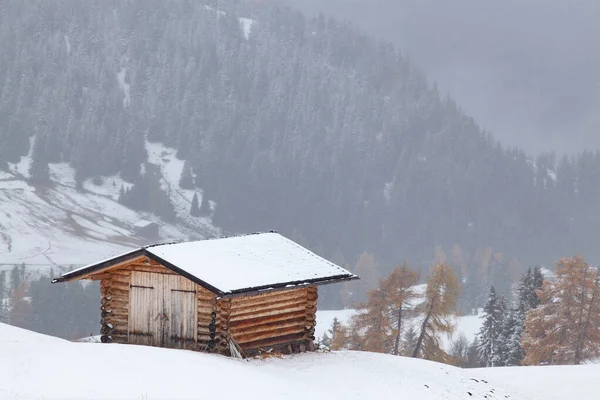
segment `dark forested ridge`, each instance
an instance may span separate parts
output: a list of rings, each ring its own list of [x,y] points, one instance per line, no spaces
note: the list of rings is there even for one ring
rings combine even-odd
[[[116,1],[78,0],[51,2],[33,0],[26,2],[0,1],[0,169],[29,152],[29,138],[35,136],[31,177],[43,186],[48,163],[66,161],[76,168],[76,180],[118,173],[138,186],[136,197],[152,186],[139,166],[147,160],[144,138],[174,146],[196,177],[184,183],[200,187],[217,204],[212,221],[232,233],[276,229],[336,262],[353,265],[363,252],[372,253],[383,270],[406,259],[419,267],[432,261],[436,246],[449,253],[458,244],[463,258],[487,247],[504,255],[486,258],[506,267],[515,258],[523,264],[548,263],[563,255],[578,252],[600,260],[600,155],[588,153],[558,162],[549,154],[532,161],[521,150],[502,148],[449,98],[443,98],[394,46],[379,42],[351,26],[322,17],[309,19],[291,9],[231,2],[226,6],[187,0]],[[256,20],[247,39],[239,16]],[[469,275],[469,261],[461,273]]]

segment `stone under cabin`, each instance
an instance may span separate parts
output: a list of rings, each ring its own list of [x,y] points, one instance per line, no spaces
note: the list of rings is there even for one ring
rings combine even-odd
[[[101,342],[106,343],[121,343],[185,349],[244,357],[266,352],[295,353],[314,350],[318,286],[357,279],[356,275],[328,261],[277,233],[265,233],[196,241],[146,246],[106,260],[74,270],[61,276],[52,282],[66,282],[84,279],[100,281],[101,295]]]

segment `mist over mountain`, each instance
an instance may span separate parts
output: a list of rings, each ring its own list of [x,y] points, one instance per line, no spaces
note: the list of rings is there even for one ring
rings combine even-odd
[[[558,153],[600,149],[600,2],[593,0],[517,0],[495,1],[459,0],[454,1],[434,0],[280,0],[314,14],[320,11],[338,18],[352,20],[374,35],[395,42],[430,79],[436,81],[442,93],[449,92],[462,108],[505,145],[521,147],[531,153],[554,151]]]
[[[224,232],[237,233],[277,230],[335,262],[363,272],[371,283],[405,260],[417,268],[427,268],[438,259],[452,260],[461,280],[470,284],[473,307],[491,282],[504,291],[526,266],[552,263],[556,258],[580,252],[594,262],[600,260],[600,155],[588,152],[560,160],[550,154],[532,158],[520,149],[503,147],[468,115],[452,97],[442,94],[399,50],[350,24],[323,17],[310,18],[290,8],[244,2],[152,1],[68,1],[52,3],[43,1],[3,2],[0,21],[0,168],[15,176],[15,164],[31,154],[26,180],[40,192],[58,183],[50,178],[58,162],[73,168],[74,189],[84,191],[92,181],[122,182],[118,199],[121,204],[177,224],[183,209],[172,204],[182,191],[196,206],[189,213],[201,213]],[[179,182],[165,182],[165,173],[177,159]],[[202,202],[213,205],[199,207],[195,192],[202,193]],[[339,305],[340,299],[333,294],[328,305]],[[148,157],[150,149],[167,149]]]

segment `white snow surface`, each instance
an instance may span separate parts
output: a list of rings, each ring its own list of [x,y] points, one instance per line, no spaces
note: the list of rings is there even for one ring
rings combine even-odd
[[[522,367],[464,370],[441,364],[415,359],[360,352],[309,353],[279,358],[240,360],[190,351],[128,345],[72,342],[0,324],[0,400],[40,399],[117,399],[130,400],[221,398],[225,392],[227,397],[254,400],[286,399],[293,400],[370,399],[469,400],[475,399],[556,400],[600,398],[600,365],[549,367]]]
[[[154,246],[147,248],[149,252],[157,256],[218,289],[224,293],[232,292],[244,289],[266,287],[270,285],[309,281],[317,279],[322,280],[337,276],[345,276],[350,277],[355,275],[340,267],[335,265],[277,233],[263,233],[242,236]]]
[[[540,396],[523,395],[506,385],[516,375],[535,375],[538,369],[521,369],[495,380],[491,377],[484,382],[480,377],[488,371],[460,369],[427,361],[362,352],[309,353],[279,358],[240,360],[190,351],[128,345],[71,342],[46,336],[0,324],[0,398],[8,400],[27,399],[190,399],[223,397],[264,400],[275,399],[380,399],[397,398],[431,400],[480,399],[549,399],[543,396],[550,385],[538,388]],[[587,384],[587,396],[578,398],[595,398],[593,394],[600,394],[600,387]],[[570,375],[564,373],[557,382],[565,383]],[[600,369],[588,370],[597,374]]]

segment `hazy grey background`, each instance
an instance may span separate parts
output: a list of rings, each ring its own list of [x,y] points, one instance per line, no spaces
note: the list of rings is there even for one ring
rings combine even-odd
[[[394,41],[433,80],[437,81],[441,93],[449,92],[463,109],[505,144],[520,146],[532,153],[550,150],[572,152],[587,149],[600,149],[600,1],[596,0],[370,0],[281,0],[312,13],[322,11],[337,17],[354,21],[377,36]]]

